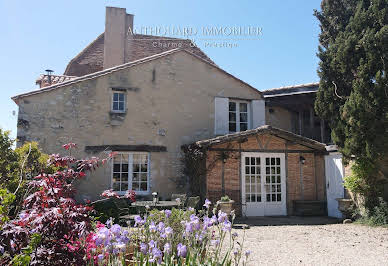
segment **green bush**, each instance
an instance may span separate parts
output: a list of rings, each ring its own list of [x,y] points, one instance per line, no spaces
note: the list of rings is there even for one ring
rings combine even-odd
[[[356,221],[360,223],[372,226],[387,226],[388,224],[388,203],[386,202],[381,198],[379,198],[379,203],[373,209],[368,211],[366,216],[362,217]]]

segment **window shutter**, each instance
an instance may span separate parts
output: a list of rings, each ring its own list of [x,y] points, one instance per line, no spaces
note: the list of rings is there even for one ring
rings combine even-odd
[[[265,125],[265,101],[263,100],[252,100],[251,107],[252,105],[252,129]]]
[[[215,100],[215,135],[224,135],[229,133],[228,127],[229,116],[228,109],[229,102],[228,98],[220,97],[216,97]]]

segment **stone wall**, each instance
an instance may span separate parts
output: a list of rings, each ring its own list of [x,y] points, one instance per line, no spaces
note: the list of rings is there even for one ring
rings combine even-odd
[[[45,153],[56,153],[63,152],[61,145],[70,141],[78,144],[78,150],[73,154],[77,157],[106,156],[106,152],[94,153],[85,153],[85,146],[112,145],[154,145],[167,147],[165,152],[151,152],[151,191],[158,191],[163,198],[167,198],[174,192],[178,192],[174,180],[181,177],[181,146],[195,141],[214,137],[214,97],[219,96],[251,100],[261,99],[261,95],[252,88],[224,73],[215,67],[210,65],[183,51],[161,58],[101,76],[19,99],[18,133],[19,145],[24,141],[37,141]],[[111,168],[108,164],[96,172],[78,186],[80,198],[96,199],[102,190],[110,188]],[[124,88],[127,97],[126,112],[120,115],[111,113],[112,88]]]

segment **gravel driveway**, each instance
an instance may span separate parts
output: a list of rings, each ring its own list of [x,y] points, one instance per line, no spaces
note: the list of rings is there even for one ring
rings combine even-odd
[[[325,225],[292,225],[270,226],[252,226],[246,230],[244,247],[252,251],[248,265],[388,265],[388,228],[377,227],[375,228],[353,224],[329,224]],[[243,233],[243,229],[233,229],[239,234],[240,239]]]

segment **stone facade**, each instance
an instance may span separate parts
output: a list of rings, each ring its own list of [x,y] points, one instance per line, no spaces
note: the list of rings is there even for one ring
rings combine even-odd
[[[149,192],[158,191],[162,198],[168,198],[177,189],[175,180],[182,177],[181,146],[200,140],[214,137],[215,114],[214,97],[226,97],[250,100],[262,99],[261,93],[211,64],[185,51],[181,50],[159,58],[101,74],[95,77],[68,82],[53,88],[48,87],[41,90],[13,98],[19,107],[18,126],[18,146],[24,141],[37,141],[45,153],[63,153],[61,145],[70,141],[79,144],[74,155],[78,158],[96,156],[104,157],[108,151],[102,152],[86,152],[85,146],[138,145],[164,147],[164,150],[150,152],[150,180],[151,188]],[[111,187],[111,165],[99,169],[79,185],[79,199],[96,199],[101,192]],[[124,89],[126,96],[126,112],[121,114],[111,113],[113,87]]]
[[[235,201],[234,207],[239,215],[241,215],[242,206],[241,193],[241,153],[246,151],[253,152],[285,152],[286,173],[287,214],[291,216],[294,212],[293,206],[295,200],[315,201],[325,201],[325,188],[324,157],[322,151],[318,151],[300,144],[269,134],[250,136],[243,142],[237,140],[226,143],[212,145],[207,151],[207,172],[206,185],[207,197],[213,202],[219,200],[222,194],[222,174],[224,178],[225,194]],[[227,159],[221,160],[221,150],[227,151]],[[305,157],[305,163],[301,165],[300,156]],[[301,185],[301,175],[303,180]]]

